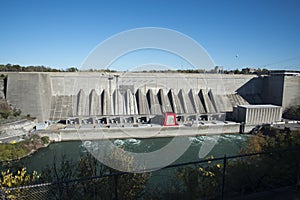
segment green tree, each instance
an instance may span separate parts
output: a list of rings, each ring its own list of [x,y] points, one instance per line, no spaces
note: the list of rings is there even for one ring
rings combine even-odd
[[[51,193],[61,199],[71,198],[90,199],[92,198],[97,199],[111,199],[115,198],[115,181],[117,181],[117,191],[119,199],[136,199],[142,196],[144,191],[145,186],[150,177],[150,174],[142,173],[136,174],[138,173],[121,174],[117,176],[112,176],[112,174],[119,172],[106,166],[101,163],[90,154],[85,154],[76,162],[69,160],[64,156],[62,158],[60,163],[54,162],[53,166],[49,166],[43,170],[41,177],[44,182],[57,182],[57,183]],[[117,159],[113,162],[118,162],[120,165],[132,167],[132,158],[128,157],[124,157],[120,150],[116,150],[113,154],[106,159]],[[65,183],[65,181],[77,178],[82,179],[87,179],[86,181],[81,181],[74,183]],[[103,178],[88,179],[89,177],[94,177],[99,176]]]
[[[225,193],[226,197],[232,197],[233,194],[240,195],[269,190],[285,186],[295,185],[299,174],[300,152],[296,149],[294,150],[254,155],[249,157],[243,157],[232,160],[227,160],[225,176]],[[217,199],[220,192],[222,173],[223,168],[220,164],[210,163],[206,165],[180,168],[177,172],[177,176],[180,183],[184,189],[183,191],[178,190],[177,195],[183,198],[194,199]],[[248,138],[246,147],[239,153],[243,154],[248,153],[266,152],[300,146],[300,131],[280,130],[265,126],[261,129],[259,133]]]
[[[284,118],[289,119],[300,120],[300,105],[294,105],[296,106],[292,106],[288,108],[284,111],[283,116]]]
[[[66,71],[69,72],[77,72],[79,70],[75,67],[69,67],[71,68],[67,68]]]
[[[222,164],[210,164],[205,166],[205,165],[201,166],[197,165],[194,167],[187,167],[179,168],[176,175],[181,184],[184,188],[181,195],[186,199],[214,199],[219,197],[222,178]]]

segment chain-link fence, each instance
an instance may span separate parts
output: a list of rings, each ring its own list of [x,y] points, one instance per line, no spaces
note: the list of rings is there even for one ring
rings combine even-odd
[[[259,192],[292,185],[299,189],[300,183],[299,177],[300,175],[300,147],[296,148],[240,155],[207,159],[199,161],[172,165],[153,173],[153,177],[157,173],[163,173],[167,171],[174,176],[170,184],[166,188],[158,187],[152,187],[152,183],[138,182],[130,185],[129,180],[143,178],[143,175],[149,175],[149,173],[139,174],[134,174],[122,172],[70,180],[26,186],[15,188],[3,188],[0,193],[2,199],[84,199],[172,199],[175,197],[178,199],[226,199],[251,193],[255,193]]]

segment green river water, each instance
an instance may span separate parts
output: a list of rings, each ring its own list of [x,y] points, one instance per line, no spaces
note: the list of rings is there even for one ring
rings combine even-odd
[[[70,141],[68,142],[54,143],[46,148],[42,149],[30,156],[19,161],[20,165],[26,166],[29,171],[35,170],[39,172],[48,165],[52,165],[55,159],[59,163],[60,158],[64,155],[68,158],[74,161],[78,160],[80,156],[89,153],[85,147],[84,142],[80,141]],[[207,156],[222,157],[226,154],[227,155],[236,155],[241,148],[245,147],[246,141],[249,135],[233,134],[231,135],[202,136],[192,137],[188,137],[192,142],[190,146],[180,158],[172,164],[181,163],[195,161],[199,160],[198,154],[201,147],[203,143],[204,139],[213,140],[217,143]],[[126,150],[134,152],[149,152],[154,151],[163,147],[170,142],[173,138],[153,138],[151,139],[135,139],[113,140],[114,144],[119,145],[124,145]]]
[[[30,156],[20,160],[17,164],[19,166],[25,166],[29,172],[34,170],[40,173],[46,166],[53,166],[54,161],[56,161],[56,165],[59,165],[62,157],[63,156],[76,162],[81,156],[90,152],[84,147],[87,145],[92,145],[96,141],[70,141],[68,142],[53,143],[46,148],[42,149]],[[239,154],[238,153],[240,149],[246,146],[247,139],[250,135],[233,134],[231,135],[199,136],[195,137],[187,137],[191,143],[188,149],[184,152],[182,156],[174,162],[172,164],[191,162],[200,160],[199,155],[199,151],[204,142],[210,141],[214,141],[215,144],[212,150],[208,153],[206,157],[210,156],[217,157],[222,157],[226,154],[227,156]],[[125,147],[125,150],[133,152],[151,152],[162,148],[170,142],[173,138],[152,138],[150,139],[134,139],[112,140],[112,141],[116,146],[121,145]],[[151,172],[151,177],[146,186],[148,191],[155,191],[159,188],[167,189],[172,187],[176,178],[175,176],[177,168],[169,168],[167,169],[162,169]],[[98,144],[103,141],[97,141]],[[157,159],[163,159],[162,157]]]

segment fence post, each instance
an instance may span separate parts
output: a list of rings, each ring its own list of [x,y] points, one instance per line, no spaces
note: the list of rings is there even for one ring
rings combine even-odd
[[[221,195],[221,199],[223,200],[224,199],[224,195],[225,181],[225,176],[226,170],[227,160],[226,155],[225,153],[223,160],[223,167],[222,180],[222,184]]]
[[[118,200],[118,175],[114,175],[114,186],[115,192],[114,190],[115,194],[115,200]]]
[[[297,190],[299,190],[300,188],[300,161],[299,164],[299,168],[297,176]]]

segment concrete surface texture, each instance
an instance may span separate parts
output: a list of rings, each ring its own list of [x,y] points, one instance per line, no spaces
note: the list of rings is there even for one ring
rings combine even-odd
[[[5,86],[4,81],[4,79],[0,77],[0,98],[3,98],[4,100],[5,96],[4,91],[5,91],[5,87],[3,86]]]
[[[52,91],[50,76],[48,74],[38,73],[12,73],[14,74],[9,74],[7,82],[7,99],[8,103],[21,110],[24,115],[28,114],[32,116],[37,118],[42,121],[48,118],[50,114]]]
[[[263,77],[258,77],[254,75],[199,74],[167,73],[119,73],[118,81],[113,74],[90,72],[77,72],[75,73],[9,73],[7,83],[7,99],[9,103],[16,107],[21,109],[23,114],[29,114],[38,118],[39,121],[50,119],[54,120],[77,116],[126,115],[130,115],[139,114],[143,115],[154,114],[159,114],[163,112],[188,113],[205,113],[232,112],[234,106],[240,105],[268,103],[285,107],[296,104],[300,104],[300,77],[271,76]]]
[[[282,113],[282,109],[280,106],[270,105],[239,105],[235,110],[234,108],[233,114],[235,121],[239,122],[243,122],[249,125],[253,125],[265,123],[269,123],[276,122],[281,120]]]
[[[284,79],[283,93],[282,104],[284,108],[288,107],[292,105],[300,105],[300,76],[285,76]]]
[[[133,138],[149,138],[149,132],[152,133],[151,137],[166,137],[185,136],[208,135],[224,134],[225,133],[231,134],[235,134],[239,132],[239,123],[229,124],[211,124],[202,125],[198,127],[159,127],[161,126],[153,127],[135,128],[131,127],[121,128],[126,131],[120,131],[119,127],[101,129],[88,127],[84,128],[76,129],[62,129],[58,132],[40,131],[36,132],[41,136],[48,136],[52,140],[56,141],[89,140],[114,139]]]

